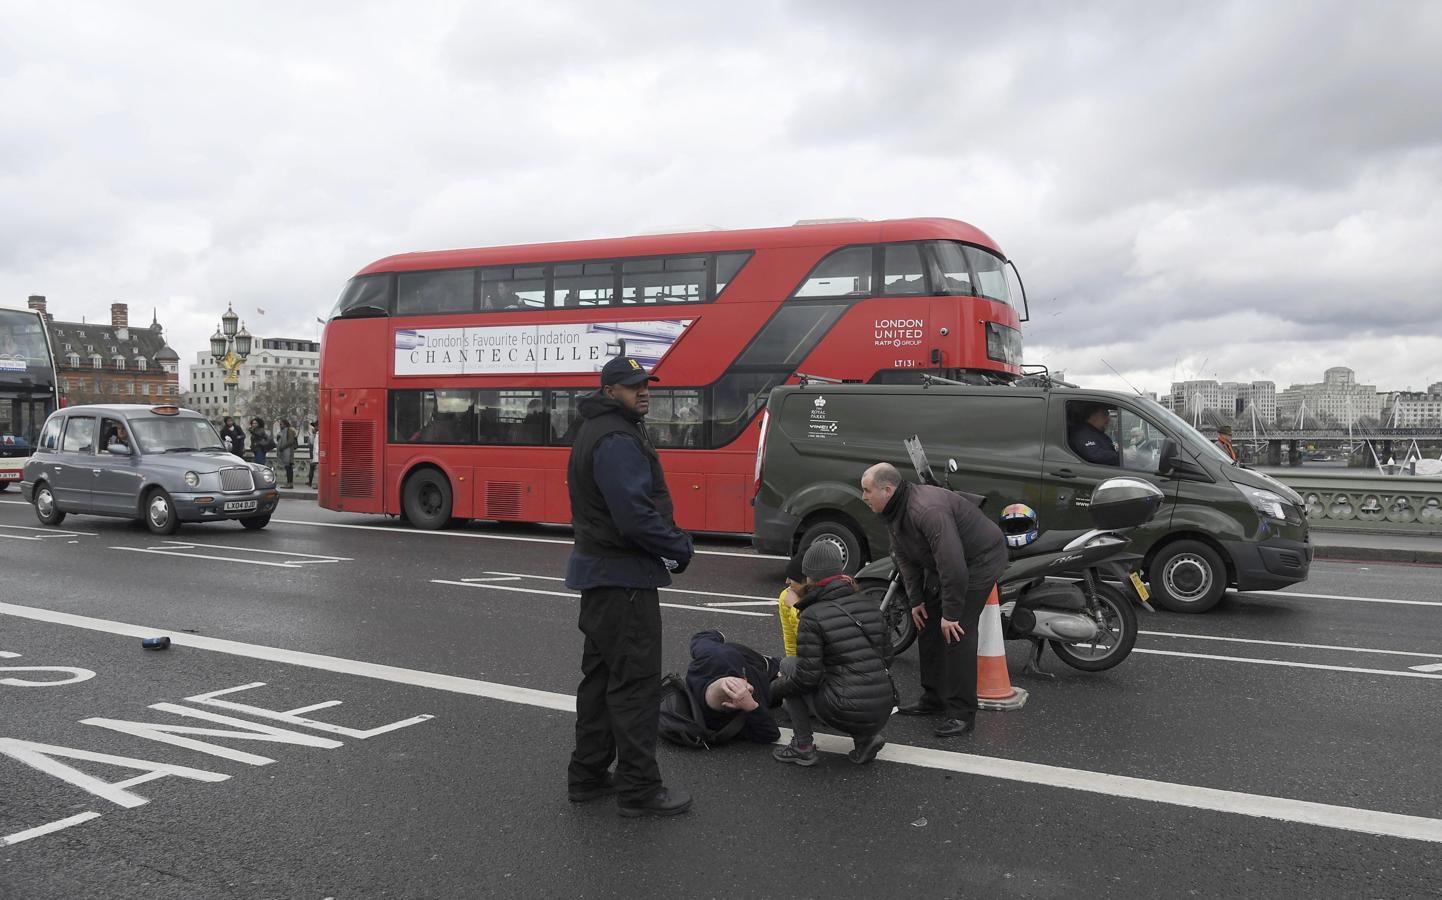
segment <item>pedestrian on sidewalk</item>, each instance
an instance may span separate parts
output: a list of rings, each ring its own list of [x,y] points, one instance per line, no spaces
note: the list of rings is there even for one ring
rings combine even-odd
[[[853,738],[853,749],[847,757],[856,764],[869,764],[885,744],[882,733],[897,699],[889,668],[892,649],[888,630],[877,604],[857,593],[854,581],[843,573],[844,561],[840,548],[828,541],[815,542],[800,555],[804,579],[798,603],[797,654],[780,660],[779,676],[772,688],[773,696],[781,698],[792,723],[793,740],[772,753],[776,761],[809,767],[820,761],[813,737],[813,724],[816,720]]]
[[[307,487],[313,487],[316,468],[319,464],[320,452],[320,434],[317,421],[311,421],[307,427],[307,439],[310,446],[310,460],[307,472]]]
[[[265,465],[267,454],[275,445],[266,428],[264,420],[258,417],[252,417],[249,421],[249,436],[255,464]]]
[[[287,419],[281,418],[277,427],[277,449],[279,456],[279,464],[284,467],[286,479],[284,487],[290,490],[294,485],[293,468],[295,448],[298,444],[298,437],[296,429],[291,425]]]
[[[1233,426],[1224,424],[1219,427],[1216,442],[1223,451],[1235,462],[1238,458],[1233,441]]]
[[[231,416],[225,416],[223,420],[223,426],[220,433],[226,450],[235,455],[243,458],[246,439],[245,431],[237,424]]]
[[[912,606],[911,615],[918,631],[922,693],[920,700],[898,708],[902,715],[939,715],[942,720],[933,730],[938,737],[960,736],[973,731],[977,709],[977,660],[979,617],[1008,560],[1004,533],[975,503],[944,487],[907,483],[890,463],[879,463],[866,470],[861,482],[863,501],[889,525],[891,551]]]
[[[670,573],[685,571],[693,552],[691,537],[675,526],[672,500],[659,459],[643,423],[649,408],[649,383],[655,380],[638,361],[625,356],[610,359],[601,370],[600,389],[577,404],[581,422],[567,463],[574,541],[564,584],[581,593],[578,625],[585,637],[581,681],[576,698],[575,746],[568,769],[569,798],[579,803],[618,792],[618,810],[624,817],[683,814],[692,805],[689,793],[664,786],[656,759],[661,687],[661,621],[658,589],[671,583]]]

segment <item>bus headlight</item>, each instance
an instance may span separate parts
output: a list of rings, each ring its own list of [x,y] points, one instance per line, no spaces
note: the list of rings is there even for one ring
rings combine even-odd
[[[187,471],[184,475],[184,479],[185,483],[188,487],[195,488],[199,487],[201,479],[199,474],[194,471]]]

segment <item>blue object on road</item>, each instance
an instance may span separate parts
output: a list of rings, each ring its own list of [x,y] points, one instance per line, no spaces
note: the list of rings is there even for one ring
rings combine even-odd
[[[169,636],[160,636],[156,637],[146,638],[142,639],[142,647],[147,650],[164,650],[169,648],[171,642]]]

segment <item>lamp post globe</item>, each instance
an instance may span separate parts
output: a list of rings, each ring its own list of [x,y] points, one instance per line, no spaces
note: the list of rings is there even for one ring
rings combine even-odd
[[[210,339],[211,354],[213,358],[217,363],[224,358],[227,350],[227,340],[224,334],[219,330]]]
[[[239,331],[234,337],[235,353],[242,359],[247,358],[250,354],[252,347],[252,337],[244,328],[243,323]]]
[[[236,335],[239,316],[233,311],[233,307],[229,303],[227,311],[222,317],[222,329],[226,337],[230,337]]]

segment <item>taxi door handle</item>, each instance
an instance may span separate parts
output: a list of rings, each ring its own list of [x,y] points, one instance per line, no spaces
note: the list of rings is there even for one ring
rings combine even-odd
[[[1077,474],[1068,468],[1061,468],[1063,469],[1054,470],[1051,474],[1057,477],[1070,479],[1078,477]]]
[[[98,468],[93,468],[92,472],[95,476],[99,476],[103,470]]]

